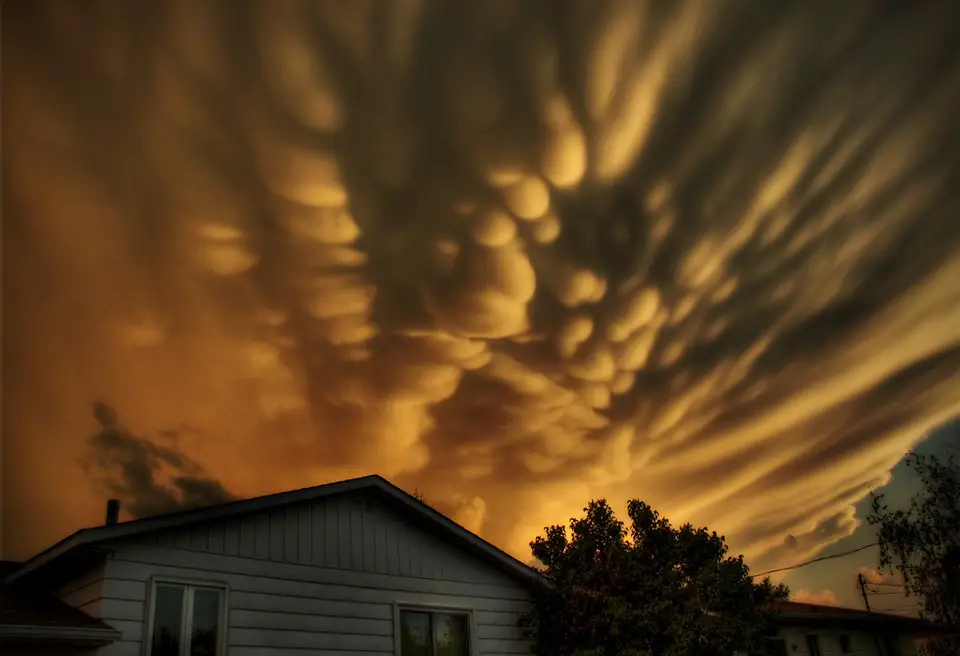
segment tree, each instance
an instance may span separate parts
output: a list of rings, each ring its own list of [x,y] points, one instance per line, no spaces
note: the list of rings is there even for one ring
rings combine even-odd
[[[415,488],[411,495],[416,499],[423,504],[432,508],[436,509],[433,503],[430,502],[422,492]]]
[[[772,601],[787,598],[787,589],[781,585],[774,587],[768,579],[758,584],[752,580],[741,556],[728,558],[724,536],[686,524],[677,529],[644,502],[629,501],[630,534],[605,500],[596,500],[585,508],[585,517],[570,521],[570,539],[564,526],[550,526],[530,544],[534,554],[544,565],[546,584],[536,592],[534,608],[520,620],[521,626],[534,643],[537,656],[654,656],[762,654],[777,629]]]
[[[910,501],[907,510],[889,508],[883,494],[872,494],[872,511],[866,520],[877,528],[881,569],[891,573],[898,572],[902,575],[907,596],[919,596],[923,601],[923,616],[927,619],[960,631],[960,456],[960,442],[948,446],[946,458],[910,452],[905,459],[906,465],[916,473],[922,486]],[[944,637],[924,645],[924,653],[933,656],[960,656],[960,637]]]

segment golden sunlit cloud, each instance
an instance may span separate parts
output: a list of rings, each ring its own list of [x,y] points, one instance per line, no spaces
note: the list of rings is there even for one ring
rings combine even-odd
[[[836,595],[832,590],[826,589],[815,592],[811,592],[804,589],[800,589],[794,594],[793,601],[818,605],[823,605],[838,606]]]
[[[592,497],[642,498],[676,522],[690,521],[716,528],[758,570],[799,562],[857,528],[852,504],[888,479],[890,469],[927,430],[960,412],[960,231],[955,178],[960,162],[960,60],[946,2],[909,3],[892,15],[884,3],[502,2],[283,0],[173,0],[148,7],[120,0],[85,3],[15,0],[4,4],[3,214],[4,555],[21,558],[100,516],[104,479],[131,512],[145,512],[181,500],[256,495],[373,472],[420,491],[450,516],[526,560],[529,541],[548,523],[564,522]],[[96,399],[107,399],[129,430],[110,439],[86,440],[99,429],[89,410]],[[139,487],[121,476],[135,461],[164,474]]]

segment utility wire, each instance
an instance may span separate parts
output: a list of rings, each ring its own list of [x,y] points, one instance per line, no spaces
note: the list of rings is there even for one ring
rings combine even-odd
[[[914,610],[918,611],[922,609],[922,605],[918,604],[916,605],[902,606],[889,609],[878,609],[878,612],[891,612],[905,610]]]
[[[846,556],[856,553],[877,545],[875,542],[854,549],[826,556],[819,557],[812,560],[789,566],[770,570],[757,574],[751,575],[751,579],[771,574],[795,569],[819,562]]]
[[[899,591],[879,592],[881,591],[868,590],[868,593],[875,596],[878,595],[893,595],[906,596],[904,592]]]

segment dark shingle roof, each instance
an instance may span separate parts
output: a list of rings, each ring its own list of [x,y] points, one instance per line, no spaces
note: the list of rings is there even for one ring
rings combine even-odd
[[[33,594],[17,590],[10,586],[0,586],[0,641],[29,639],[43,641],[53,639],[76,641],[109,642],[120,637],[120,633],[100,620],[96,619],[52,596]]]
[[[0,560],[0,580],[1,580],[14,571],[20,567],[22,563],[16,561],[4,560]]]
[[[774,609],[778,612],[781,623],[795,625],[820,625],[860,627],[874,627],[881,626],[897,631],[918,636],[941,634],[955,634],[956,630],[927,621],[920,618],[865,610],[792,601],[779,601],[774,603]]]

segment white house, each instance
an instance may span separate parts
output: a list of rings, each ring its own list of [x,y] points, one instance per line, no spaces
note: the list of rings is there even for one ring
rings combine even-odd
[[[93,623],[59,620],[14,609],[0,617],[0,652],[40,654],[41,644],[52,653],[116,656],[234,656],[385,654],[399,656],[468,656],[530,653],[517,625],[518,616],[529,607],[529,591],[541,575],[376,475],[362,478],[150,518],[81,530],[27,561],[4,578],[5,589],[31,593],[34,600],[44,592],[87,614]]]
[[[950,633],[946,629],[922,620],[905,616],[854,609],[788,601],[779,603],[777,608],[781,626],[776,644],[779,654],[786,656],[914,656],[918,653],[918,640],[941,633]]]

